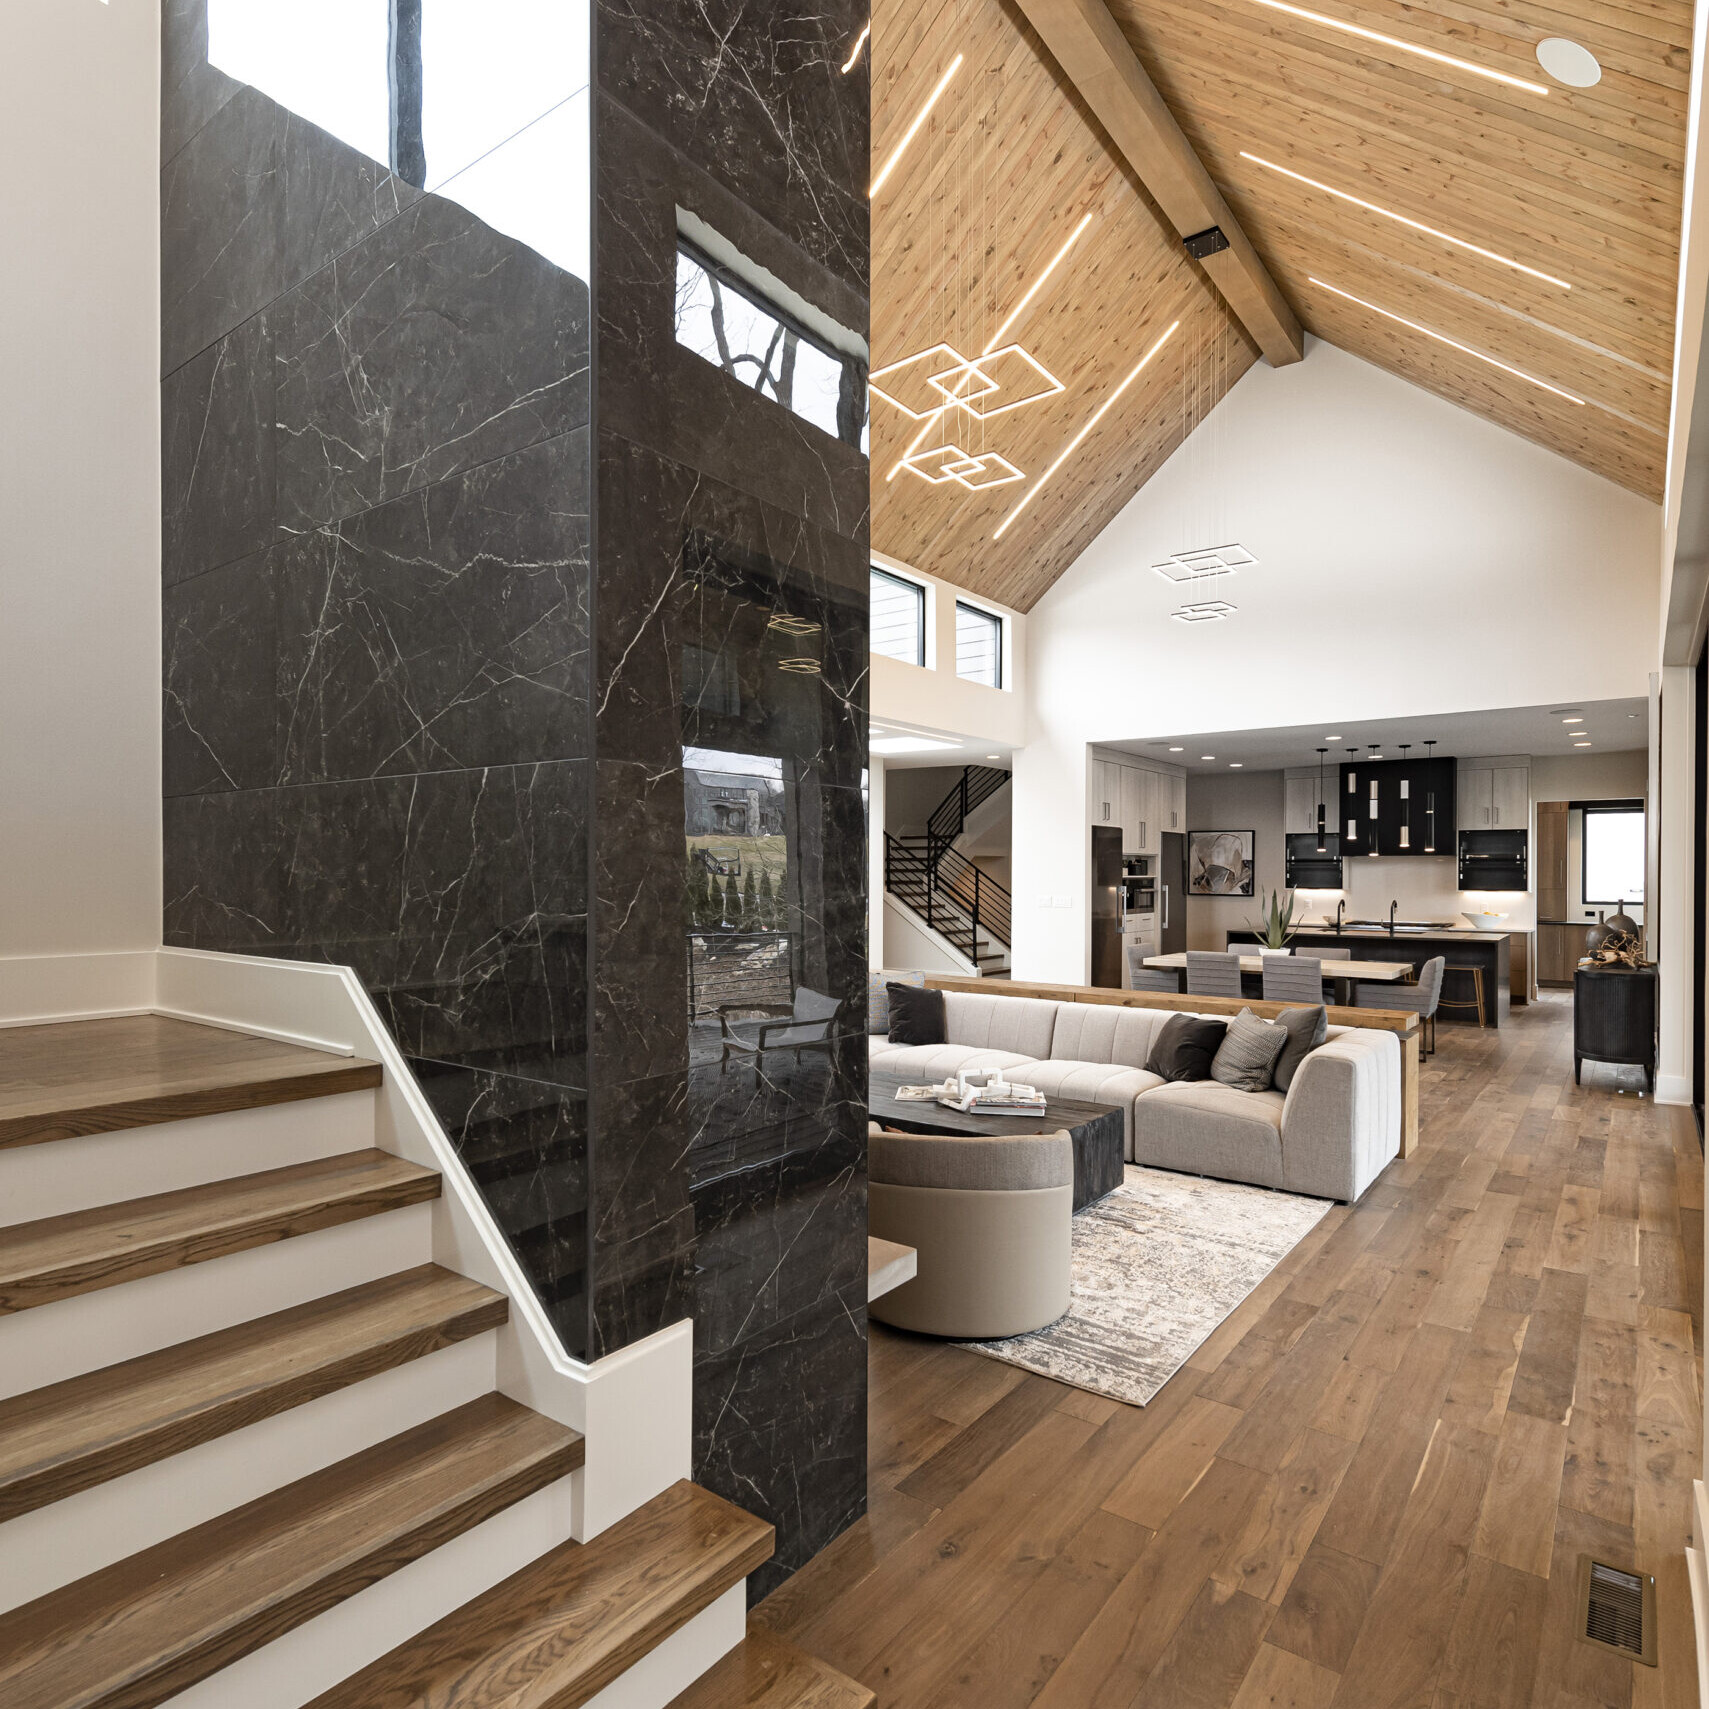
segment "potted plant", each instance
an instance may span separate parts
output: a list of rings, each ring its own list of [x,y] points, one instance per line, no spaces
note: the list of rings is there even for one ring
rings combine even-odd
[[[1248,922],[1249,927],[1259,935],[1259,955],[1284,955],[1292,953],[1289,941],[1293,933],[1296,917],[1296,899],[1294,891],[1289,890],[1284,897],[1281,891],[1272,891],[1260,919]]]

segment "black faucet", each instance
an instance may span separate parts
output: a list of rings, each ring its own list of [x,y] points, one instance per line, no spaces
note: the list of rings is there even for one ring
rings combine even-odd
[[[1398,907],[1398,901],[1391,899],[1391,904],[1388,928],[1391,938],[1395,933],[1395,918]]]
[[[1342,919],[1345,906],[1345,898],[1343,897],[1338,900],[1335,924],[1335,931],[1337,935],[1341,935],[1342,929]]]

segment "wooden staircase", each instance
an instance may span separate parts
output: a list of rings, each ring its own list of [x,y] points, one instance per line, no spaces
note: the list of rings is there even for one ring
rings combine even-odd
[[[371,1252],[429,1252],[424,1210],[442,1191],[438,1174],[373,1146],[313,1156],[317,1129],[346,1134],[361,1112],[317,1101],[369,1093],[381,1083],[380,1066],[157,1016],[0,1030],[0,1563],[0,1702],[8,1709],[146,1709],[168,1702],[358,1709],[570,1709],[637,1668],[631,1702],[648,1702],[645,1663],[772,1553],[771,1526],[684,1480],[586,1542],[551,1541],[538,1516],[566,1512],[571,1479],[585,1475],[582,1437],[496,1390],[496,1362],[479,1360],[510,1312],[505,1295],[426,1260],[322,1293],[313,1290],[324,1242],[354,1223],[372,1227]],[[683,1709],[748,1704],[775,1709],[862,1709],[872,1695],[813,1659],[756,1633],[676,1699]],[[331,1685],[276,1648],[347,1606],[367,1611],[371,1654],[395,1631],[403,1641]],[[298,1302],[245,1315],[258,1263],[293,1266]],[[124,1134],[108,1168],[55,1167],[54,1149]],[[218,1176],[108,1201],[116,1183],[206,1167]],[[487,1562],[521,1554],[523,1565],[500,1578],[459,1576],[457,1548],[481,1546]],[[253,1125],[280,1104],[299,1105],[286,1164],[268,1168],[283,1130]],[[133,1327],[137,1356],[80,1369],[79,1348],[122,1345]],[[174,1341],[171,1322],[221,1324]],[[85,1342],[91,1311],[117,1318]],[[395,1579],[390,1603],[369,1605]]]

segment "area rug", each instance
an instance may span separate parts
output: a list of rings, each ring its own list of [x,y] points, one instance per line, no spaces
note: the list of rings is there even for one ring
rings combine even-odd
[[[1218,1326],[1333,1207],[1331,1201],[1130,1165],[1121,1186],[1073,1218],[1073,1277],[1070,1309],[1058,1322],[1038,1332],[995,1341],[964,1343],[972,1350],[1108,1398],[1144,1406]]]

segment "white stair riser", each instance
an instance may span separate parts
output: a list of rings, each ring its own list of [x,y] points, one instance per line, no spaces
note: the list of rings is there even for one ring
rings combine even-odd
[[[376,1092],[370,1090],[0,1150],[0,1226],[32,1221],[374,1147]]]
[[[0,1613],[23,1603],[476,1399],[494,1389],[497,1335],[488,1332],[24,1515],[0,1526]]]
[[[662,1709],[746,1637],[747,1616],[745,1580],[737,1584],[587,1702],[586,1709]]]
[[[432,1202],[407,1207],[0,1317],[0,1400],[275,1312],[432,1261]]]
[[[167,1699],[165,1709],[296,1709],[571,1537],[571,1475],[529,1497],[185,1691]]]

